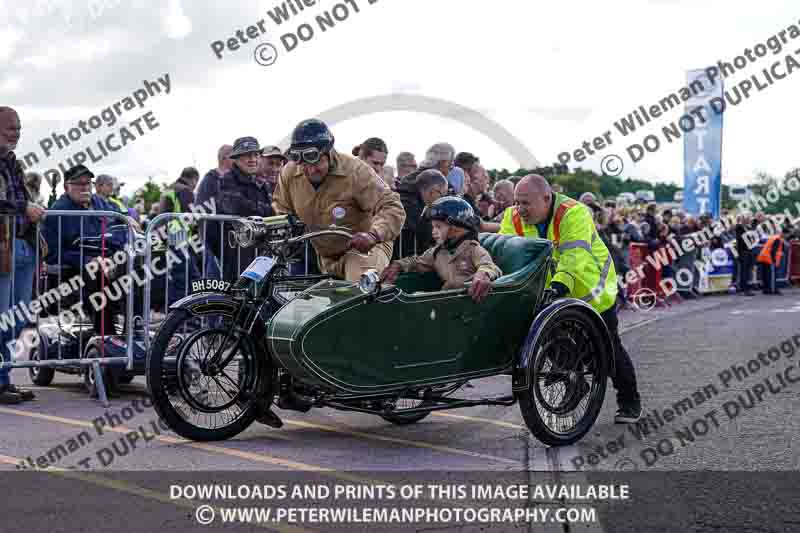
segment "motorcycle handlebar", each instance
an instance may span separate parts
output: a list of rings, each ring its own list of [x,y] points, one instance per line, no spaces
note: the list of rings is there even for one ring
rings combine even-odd
[[[331,228],[307,233],[296,237],[285,240],[271,241],[269,245],[294,244],[320,237],[329,236],[338,236],[349,239],[353,237],[353,233],[347,228]]]

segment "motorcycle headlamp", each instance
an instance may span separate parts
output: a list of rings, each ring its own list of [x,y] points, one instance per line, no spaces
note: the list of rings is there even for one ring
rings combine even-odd
[[[359,289],[365,294],[371,294],[377,292],[380,286],[380,276],[376,270],[370,269],[361,275],[358,285]]]
[[[229,234],[229,244],[231,248],[241,247],[246,248],[253,246],[258,242],[259,238],[263,236],[265,227],[251,220],[243,220],[235,223],[234,228]]]

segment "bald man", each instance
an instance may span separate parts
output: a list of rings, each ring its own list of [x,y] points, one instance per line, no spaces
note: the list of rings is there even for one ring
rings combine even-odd
[[[16,111],[8,107],[0,107],[0,209],[4,215],[0,217],[0,232],[10,236],[0,243],[0,316],[14,305],[24,302],[27,306],[31,301],[39,231],[37,224],[44,214],[44,208],[32,202],[25,185],[24,172],[14,153],[21,136],[21,121]],[[0,404],[15,404],[36,398],[34,393],[11,384],[9,370],[0,368]],[[10,360],[9,342],[16,340],[24,324],[20,323],[0,330],[0,363]]]
[[[559,193],[554,193],[546,179],[539,175],[531,174],[521,179],[514,191],[515,207],[506,210],[501,225],[500,233],[530,238],[545,238],[554,242],[553,258],[557,265],[554,273],[548,272],[548,282],[559,298],[568,296],[582,300],[592,306],[602,317],[609,331],[614,345],[616,373],[611,379],[617,391],[618,410],[615,419],[616,423],[634,423],[641,417],[641,402],[637,387],[635,372],[632,362],[619,337],[616,310],[617,278],[610,253],[597,234],[591,211],[584,205]],[[590,385],[582,380],[578,393],[582,396],[589,393]]]

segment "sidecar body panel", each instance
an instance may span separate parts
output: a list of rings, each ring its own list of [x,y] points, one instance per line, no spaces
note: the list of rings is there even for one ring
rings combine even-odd
[[[506,274],[495,282],[492,292],[482,304],[475,304],[465,289],[427,292],[434,286],[429,275],[402,275],[396,284],[384,287],[378,296],[363,294],[355,284],[339,281],[325,281],[314,286],[292,300],[274,315],[267,327],[268,345],[277,362],[295,377],[307,383],[319,385],[339,393],[378,394],[398,391],[408,387],[470,379],[511,371],[515,363],[515,356],[524,342],[544,287],[552,246],[549,241],[485,234],[480,239]]]

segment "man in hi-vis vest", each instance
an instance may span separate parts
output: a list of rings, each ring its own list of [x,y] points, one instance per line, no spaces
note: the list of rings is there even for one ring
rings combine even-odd
[[[781,291],[777,288],[776,281],[776,270],[781,263],[784,252],[784,237],[781,233],[770,236],[763,246],[756,260],[759,266],[763,294],[782,295]]]
[[[515,188],[514,197],[515,205],[505,210],[499,233],[532,238],[545,238],[554,242],[553,258],[557,264],[554,272],[548,272],[548,285],[557,292],[557,297],[571,296],[588,303],[601,315],[611,335],[615,353],[616,375],[612,380],[617,392],[618,409],[615,419],[617,423],[634,423],[641,417],[641,402],[637,387],[634,367],[630,357],[621,342],[618,331],[618,321],[616,312],[617,278],[611,255],[597,233],[589,207],[559,193],[554,193],[544,177],[537,175],[528,175],[521,179]],[[590,389],[587,382],[584,387],[587,394]]]

